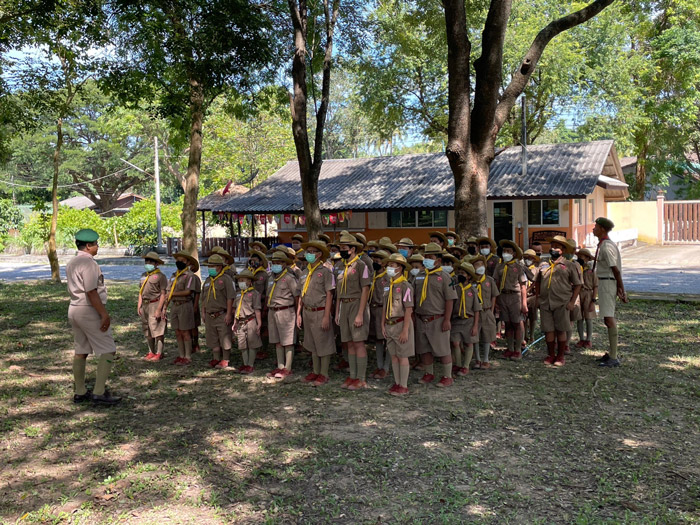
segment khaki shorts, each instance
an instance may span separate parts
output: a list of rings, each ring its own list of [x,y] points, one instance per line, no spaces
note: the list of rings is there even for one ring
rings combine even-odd
[[[370,326],[369,335],[377,340],[384,340],[384,336],[382,332],[381,327],[382,318],[384,314],[383,306],[378,307],[370,307]]]
[[[595,303],[592,302],[593,298],[593,291],[585,291],[580,294],[581,308],[581,315],[582,319],[592,319],[596,318]],[[593,304],[593,310],[591,311],[589,310]]]
[[[613,279],[599,279],[598,295],[598,299],[600,316],[604,318],[609,317],[614,318],[615,316],[617,289],[617,281]]]
[[[184,331],[195,329],[194,309],[191,301],[186,301],[179,304],[174,302],[171,303],[169,319],[170,323],[172,329]]]
[[[208,312],[204,317],[206,334],[206,342],[207,346],[213,349],[216,348],[222,348],[230,351],[232,345],[231,330],[229,326],[225,324],[225,312],[221,312],[219,316],[213,319]]]
[[[496,302],[499,313],[499,319],[503,322],[515,323],[516,324],[522,321],[524,317],[521,312],[521,297],[520,293],[501,293],[497,298]]]
[[[555,331],[564,332],[571,330],[570,311],[566,309],[566,305],[563,305],[552,310],[548,308],[540,307],[540,312],[541,330],[546,333]]]
[[[284,346],[294,345],[296,341],[296,333],[295,329],[296,321],[296,312],[294,306],[281,310],[274,310],[271,306],[268,310],[268,328],[269,342],[273,344],[278,344]]]
[[[146,337],[156,338],[166,335],[167,320],[163,317],[159,322],[155,317],[155,312],[158,306],[159,302],[142,302],[142,313],[141,317],[142,331]]]
[[[443,357],[451,355],[450,338],[450,331],[442,331],[442,323],[446,320],[444,316],[438,318],[428,322],[423,321],[417,315],[416,322],[416,353],[420,355],[427,353],[431,353],[436,357]]]
[[[414,328],[412,320],[409,318],[399,323],[391,325],[387,324],[386,327],[387,336],[386,341],[386,347],[389,355],[401,358],[407,358],[415,355],[415,339]],[[402,344],[399,341],[399,337],[404,327],[406,322],[410,323],[408,331],[408,339],[406,343]]]
[[[454,343],[457,342],[457,343],[461,342],[466,344],[479,343],[479,331],[477,330],[476,336],[471,336],[471,331],[474,325],[474,316],[469,318],[454,318],[452,319],[450,335],[450,341]]]
[[[305,349],[318,356],[323,357],[336,354],[335,336],[332,319],[328,330],[323,331],[322,326],[323,317],[326,313],[325,310],[310,311],[306,309],[302,308],[302,315],[304,331],[304,338],[303,345]]]
[[[68,318],[73,330],[75,343],[75,354],[81,355],[85,355],[93,353],[97,355],[107,354],[116,352],[116,348],[112,333],[111,326],[107,331],[103,332],[100,330],[101,320],[99,313],[91,306],[69,306],[68,313]]]
[[[354,321],[358,314],[360,303],[360,299],[349,302],[344,302],[340,299],[339,320],[339,325],[342,342],[362,342],[366,341],[369,334],[369,318],[370,320],[369,308],[366,307],[363,316],[363,325],[359,328],[354,326]]]
[[[262,340],[260,336],[257,332],[257,322],[255,318],[245,321],[239,321],[236,332],[234,333],[237,343],[238,350],[257,349],[262,347]]]

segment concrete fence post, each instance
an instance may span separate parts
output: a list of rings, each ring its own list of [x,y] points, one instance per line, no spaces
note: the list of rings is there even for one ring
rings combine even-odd
[[[657,192],[657,242],[662,245],[664,244],[664,215],[665,193],[663,190],[659,189]]]

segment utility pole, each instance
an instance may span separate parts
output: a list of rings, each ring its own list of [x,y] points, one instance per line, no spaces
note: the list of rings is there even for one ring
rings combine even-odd
[[[154,169],[155,189],[156,211],[157,235],[157,253],[163,253],[162,242],[162,231],[161,208],[160,190],[159,169],[159,162],[158,139],[155,135],[154,140],[155,153],[154,158]]]
[[[523,178],[527,176],[527,125],[526,118],[527,120],[527,115],[526,96],[523,94],[521,98],[521,144],[522,148],[521,153],[522,175]]]

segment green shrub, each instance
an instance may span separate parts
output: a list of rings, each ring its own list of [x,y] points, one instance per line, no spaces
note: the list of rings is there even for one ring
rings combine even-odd
[[[74,236],[77,231],[84,228],[91,228],[99,233],[101,245],[114,245],[114,239],[111,221],[103,219],[94,211],[87,209],[79,210],[63,206],[59,208],[57,225],[56,240],[57,248],[71,248],[75,246]],[[51,214],[46,212],[35,212],[22,230],[20,236],[20,243],[33,251],[42,251],[48,241]]]
[[[0,235],[6,235],[10,229],[20,229],[23,223],[23,215],[19,208],[13,203],[11,199],[0,199]]]
[[[133,245],[142,246],[153,245],[157,244],[156,211],[155,200],[147,199],[136,203],[132,207],[124,216],[117,218],[116,223],[118,240],[120,244],[126,246]],[[161,204],[161,218],[163,231],[171,232],[178,237],[181,233],[181,215],[182,203],[176,204]]]

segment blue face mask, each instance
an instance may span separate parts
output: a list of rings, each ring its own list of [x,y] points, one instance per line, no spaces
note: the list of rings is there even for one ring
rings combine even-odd
[[[155,266],[152,264],[145,264],[144,267],[146,271],[147,272],[151,272],[155,270]]]
[[[283,269],[282,265],[280,264],[272,264],[271,267],[271,271],[276,274],[281,273]]]
[[[208,269],[208,273],[211,278],[216,277],[218,274],[218,272],[216,268],[214,267],[209,267]]]
[[[400,254],[406,258],[408,258],[408,249],[401,248],[398,250]]]
[[[426,258],[421,262],[423,262],[423,266],[428,270],[432,270],[434,268],[435,264],[435,260]]]
[[[305,258],[307,262],[311,264],[315,262],[317,258],[317,256],[316,254],[312,254],[307,252],[306,254],[305,252]]]

